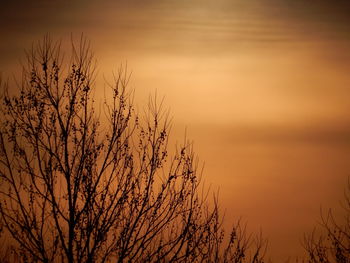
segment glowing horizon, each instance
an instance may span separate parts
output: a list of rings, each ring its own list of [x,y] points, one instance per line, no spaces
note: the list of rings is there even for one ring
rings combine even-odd
[[[242,0],[200,1],[151,1],[147,4],[141,1],[122,2],[105,0],[100,2],[86,1],[48,3],[41,1],[34,3],[19,1],[5,5],[1,12],[1,22],[0,30],[5,39],[0,45],[0,71],[5,79],[18,69],[19,61],[25,59],[23,50],[29,49],[33,41],[38,41],[48,32],[54,40],[62,39],[64,45],[70,41],[70,33],[77,39],[82,32],[90,41],[98,62],[97,97],[103,97],[103,78],[109,80],[119,65],[126,62],[132,74],[130,88],[135,89],[137,105],[142,105],[154,91],[165,98],[165,103],[171,110],[174,141],[182,137],[186,126],[188,136],[194,140],[195,150],[205,165],[205,181],[214,188],[220,188],[221,207],[226,209],[226,224],[242,216],[253,230],[262,229],[263,234],[269,241],[268,255],[277,262],[291,257],[304,255],[300,240],[305,232],[311,231],[319,215],[319,208],[337,207],[349,175],[350,139],[350,31],[349,4],[343,0],[333,4],[323,0],[314,2],[269,0],[246,2]]]

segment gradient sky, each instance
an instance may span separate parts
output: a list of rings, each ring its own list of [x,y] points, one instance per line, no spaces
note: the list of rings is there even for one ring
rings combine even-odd
[[[132,72],[131,87],[136,89],[136,101],[142,104],[147,100],[149,94],[156,90],[159,95],[164,96],[173,117],[173,138],[180,140],[187,126],[187,136],[193,139],[197,153],[205,165],[205,182],[214,189],[220,188],[221,207],[226,209],[226,222],[241,217],[248,222],[250,229],[256,231],[260,229],[269,240],[269,256],[276,262],[303,254],[300,242],[304,233],[312,231],[319,217],[320,208],[337,207],[350,172],[350,7],[349,1],[305,0],[199,0],[57,1],[14,1],[2,4],[0,14],[0,71],[5,79],[18,69],[19,62],[24,59],[24,51],[49,32],[54,39],[69,43],[71,32],[77,40],[82,32],[90,39],[97,58],[100,76],[96,83],[101,84],[103,78],[111,79],[112,73],[125,61]],[[97,88],[97,95],[102,95],[103,88],[100,84]]]

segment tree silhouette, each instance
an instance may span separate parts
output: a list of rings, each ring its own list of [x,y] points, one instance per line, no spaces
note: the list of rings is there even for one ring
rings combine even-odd
[[[187,142],[180,146],[172,157],[168,156],[169,121],[161,103],[155,98],[150,100],[146,114],[139,116],[134,111],[130,94],[127,90],[129,76],[123,68],[116,74],[110,96],[105,98],[102,113],[97,113],[94,108],[93,91],[95,73],[94,58],[88,43],[83,37],[77,45],[72,41],[72,52],[68,62],[63,58],[59,43],[54,43],[46,36],[43,41],[33,47],[27,55],[27,63],[24,68],[22,80],[18,84],[19,91],[14,95],[8,84],[3,84],[4,91],[1,108],[0,157],[1,224],[7,252],[2,261],[46,262],[263,262],[265,244],[259,235],[255,238],[247,234],[244,226],[238,222],[225,240],[216,196],[211,202],[207,197],[209,193],[203,190],[192,146]]]
[[[350,263],[350,189],[350,180],[347,187],[347,191],[345,195],[345,203],[343,204],[343,208],[345,216],[342,220],[335,217],[331,209],[325,214],[321,212],[321,234],[315,230],[312,234],[305,237],[304,246],[308,254],[307,261],[309,263]]]

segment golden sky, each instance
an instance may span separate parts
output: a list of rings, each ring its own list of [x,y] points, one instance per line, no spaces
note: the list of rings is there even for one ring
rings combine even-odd
[[[319,208],[339,205],[350,171],[350,5],[345,1],[307,0],[200,0],[57,1],[14,1],[2,5],[0,13],[0,70],[3,76],[10,76],[24,58],[24,51],[49,32],[54,39],[69,43],[71,33],[77,40],[82,32],[90,39],[98,62],[99,84],[103,78],[110,79],[113,72],[125,61],[132,72],[131,86],[136,92],[136,101],[143,104],[156,89],[159,95],[164,97],[173,117],[173,137],[180,140],[186,127],[188,137],[193,139],[197,154],[205,164],[204,181],[214,189],[220,188],[221,207],[226,209],[226,222],[242,217],[252,230],[262,230],[265,237],[269,238],[269,256],[277,262],[303,253],[300,243],[304,233],[312,230],[319,216]],[[95,92],[102,96],[103,88],[100,84]]]

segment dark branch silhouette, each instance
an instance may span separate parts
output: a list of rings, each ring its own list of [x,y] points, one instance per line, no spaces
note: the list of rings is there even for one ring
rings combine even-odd
[[[321,213],[321,229],[316,229],[309,235],[305,236],[304,243],[303,243],[308,255],[307,260],[308,263],[350,263],[350,195],[350,180],[347,187],[347,191],[345,195],[345,202],[343,208],[345,216],[344,218],[336,218],[331,209],[326,213]]]
[[[201,181],[191,144],[185,142],[172,157],[168,156],[169,121],[162,104],[155,98],[150,100],[146,114],[138,117],[134,111],[130,94],[127,90],[129,75],[122,68],[116,75],[110,97],[106,97],[103,109],[106,116],[99,117],[94,108],[93,91],[95,73],[94,58],[87,41],[82,38],[78,45],[72,44],[72,52],[69,62],[64,60],[59,45],[47,37],[27,54],[27,61],[17,95],[10,94],[10,86],[4,84],[5,91],[2,99],[0,141],[0,190],[1,200],[0,213],[6,250],[2,261],[39,262],[236,262],[262,263],[266,246],[260,235],[254,238],[246,233],[245,227],[238,222],[225,240],[217,197],[210,201],[207,192],[202,192]]]

